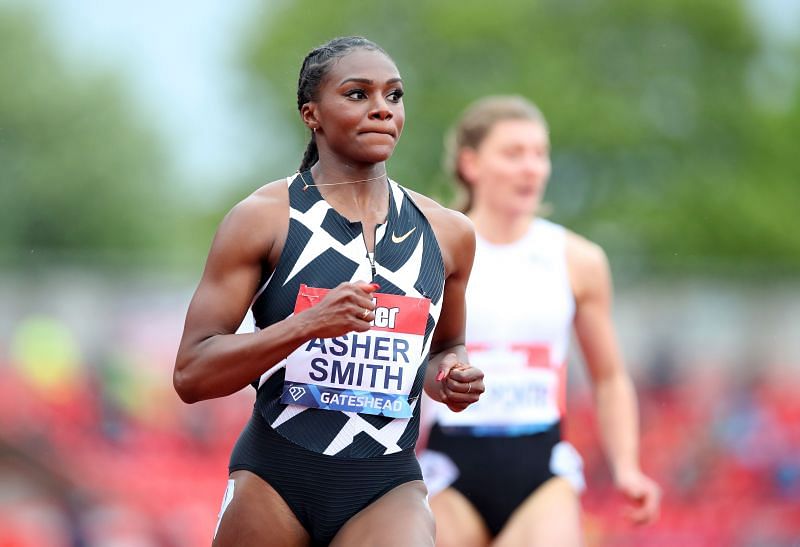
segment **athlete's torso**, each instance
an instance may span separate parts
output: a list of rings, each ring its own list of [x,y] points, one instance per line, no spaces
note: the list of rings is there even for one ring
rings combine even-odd
[[[483,370],[486,376],[486,391],[479,401],[460,413],[441,411],[437,414],[439,424],[454,433],[500,436],[528,434],[545,430],[559,421],[563,413],[566,376],[566,357],[571,331],[575,305],[566,262],[566,229],[544,219],[535,219],[523,239],[508,245],[494,245],[478,236],[474,265],[467,290],[467,317],[466,340],[471,364]]]
[[[353,333],[333,339],[312,340],[262,376],[258,384],[257,406],[268,423],[285,438],[314,452],[351,458],[371,457],[413,448],[418,435],[419,403],[432,335],[441,309],[445,275],[441,252],[430,224],[403,188],[390,180],[389,205],[386,222],[376,227],[374,256],[368,256],[360,222],[350,222],[329,205],[314,186],[306,187],[299,176],[287,180],[289,187],[290,219],[287,237],[281,256],[272,274],[264,281],[252,307],[256,327],[263,328],[284,319],[302,307],[300,301],[317,299],[315,289],[331,289],[343,282],[369,279],[380,285],[378,300],[379,307],[384,294],[389,307],[384,315],[376,313],[375,327],[366,333]],[[404,305],[425,305],[427,312],[416,320],[412,329],[403,327]],[[407,404],[399,413],[408,417],[392,417],[375,406],[375,397]],[[353,404],[364,404],[364,400],[373,402],[372,413],[331,410]],[[318,408],[288,403],[290,398],[314,400]],[[310,383],[298,382],[301,376],[311,378]],[[400,325],[395,334],[395,317]]]

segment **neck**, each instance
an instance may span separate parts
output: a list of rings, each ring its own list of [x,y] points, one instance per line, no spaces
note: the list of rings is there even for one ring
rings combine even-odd
[[[326,161],[322,158],[310,169],[314,184],[322,197],[347,218],[369,222],[382,222],[387,210],[388,189],[385,163],[369,164],[349,164],[336,161]]]
[[[386,167],[386,162],[372,163],[362,163],[344,162],[330,158],[325,154],[320,153],[320,158],[311,168],[311,174],[314,178],[314,183],[320,186],[334,186],[345,187],[356,192],[368,192],[372,182],[378,182],[385,181]],[[366,181],[365,183],[341,184],[353,181]]]
[[[528,214],[509,214],[505,212],[492,210],[485,206],[476,205],[469,211],[469,217],[472,221],[478,234],[484,239],[495,244],[506,244],[516,242],[526,234],[535,216]]]

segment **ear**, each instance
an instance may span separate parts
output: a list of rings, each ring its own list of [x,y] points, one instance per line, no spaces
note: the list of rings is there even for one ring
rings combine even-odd
[[[302,105],[300,110],[301,118],[306,126],[313,131],[316,131],[320,125],[317,116],[316,102],[311,101]]]
[[[478,164],[477,151],[472,148],[462,148],[457,157],[457,169],[463,179],[471,185],[473,185],[475,180],[478,178]]]

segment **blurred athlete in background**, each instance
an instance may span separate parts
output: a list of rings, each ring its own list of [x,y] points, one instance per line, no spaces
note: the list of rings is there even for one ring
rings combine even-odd
[[[519,96],[490,96],[469,106],[449,135],[447,164],[466,195],[465,209],[477,232],[476,256],[467,292],[467,347],[471,362],[485,372],[487,390],[479,402],[459,414],[439,407],[421,459],[437,524],[438,547],[582,545],[579,494],[583,488],[582,460],[573,447],[562,440],[561,426],[565,410],[566,356],[572,329],[577,335],[594,392],[601,436],[617,488],[630,502],[628,515],[634,523],[649,523],[658,517],[661,489],[639,469],[638,410],[634,386],[623,364],[611,319],[612,283],[606,255],[597,245],[537,215],[551,170],[548,124],[536,106]]]

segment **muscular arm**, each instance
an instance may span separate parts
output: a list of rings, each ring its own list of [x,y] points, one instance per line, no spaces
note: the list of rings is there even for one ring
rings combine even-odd
[[[237,391],[256,379],[271,366],[278,362],[303,340],[301,325],[291,325],[292,321],[280,322],[258,333],[234,334],[246,312],[261,276],[261,264],[265,260],[281,229],[277,227],[265,227],[263,219],[269,214],[272,219],[280,219],[287,216],[286,210],[281,211],[281,199],[277,188],[269,188],[251,196],[233,208],[223,220],[216,234],[210,250],[202,277],[190,303],[176,360],[173,378],[175,389],[184,401],[191,402],[227,395]]]
[[[442,389],[442,381],[447,379],[440,376],[440,370],[450,371],[447,376],[456,381],[466,380],[468,385],[472,377],[462,378],[462,369],[456,363],[469,364],[465,344],[466,307],[465,292],[474,257],[475,241],[474,233],[470,225],[459,225],[457,230],[451,230],[447,237],[440,237],[440,242],[445,241],[454,249],[462,249],[463,253],[458,253],[453,257],[444,290],[442,309],[433,337],[425,381],[426,392],[435,400],[448,404],[454,410],[463,410],[467,405],[453,407],[451,403],[456,403],[454,394],[450,396]]]
[[[242,389],[284,358],[298,346],[311,338],[337,336],[351,330],[364,331],[375,316],[359,317],[364,308],[374,309],[368,293],[375,290],[368,284],[343,284],[332,291],[317,306],[278,322],[256,333],[235,334],[258,287],[264,263],[274,264],[279,256],[288,228],[288,198],[283,180],[263,188],[236,206],[224,219],[213,241],[204,272],[189,307],[176,359],[173,377],[174,387],[182,399],[188,403],[227,395]]]
[[[442,207],[431,200],[416,193],[415,199],[431,223],[440,246],[445,264],[446,278],[441,312],[432,341],[425,381],[425,391],[433,399],[447,404],[451,410],[459,411],[476,401],[484,390],[483,373],[477,368],[470,366],[465,346],[466,309],[465,292],[475,255],[475,234],[471,222],[462,214]]]
[[[611,317],[612,287],[610,271],[606,257],[601,248],[574,235],[569,235],[567,251],[571,279],[576,300],[575,330],[586,364],[594,391],[601,438],[616,484],[628,497],[642,500],[633,518],[638,521],[645,522],[654,519],[658,508],[658,488],[652,481],[641,473],[639,459],[639,427],[637,398],[632,381],[624,366]]]

